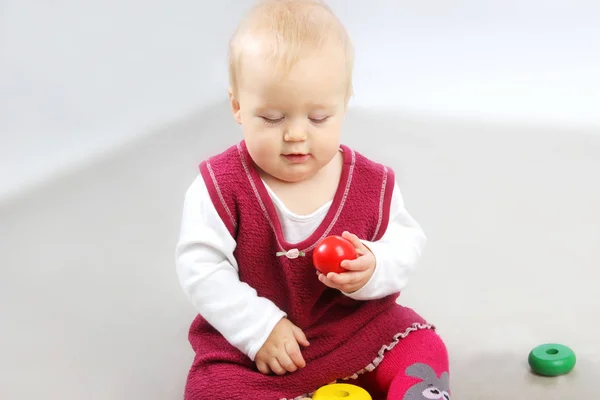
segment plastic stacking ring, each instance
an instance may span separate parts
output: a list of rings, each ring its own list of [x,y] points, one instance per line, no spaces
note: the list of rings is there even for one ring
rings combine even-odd
[[[349,384],[343,384],[331,384],[322,387],[315,392],[312,398],[314,400],[372,400],[372,398],[367,391],[360,387]]]
[[[559,344],[554,344],[550,343],[535,347],[530,353],[528,359],[530,366],[535,373],[545,376],[557,376],[569,373],[574,367],[576,363],[576,357],[574,352],[566,346]]]

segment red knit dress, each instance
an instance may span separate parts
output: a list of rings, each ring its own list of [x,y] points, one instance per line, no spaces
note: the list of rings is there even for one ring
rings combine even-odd
[[[414,330],[434,328],[412,310],[396,304],[396,295],[377,300],[365,301],[354,300],[318,281],[312,262],[312,252],[320,240],[330,235],[341,235],[345,229],[364,240],[375,241],[382,237],[387,227],[394,180],[393,170],[369,160],[346,146],[341,146],[344,161],[340,182],[332,204],[324,220],[310,237],[299,243],[285,242],[276,210],[243,142],[201,163],[200,169],[215,207],[237,244],[234,254],[239,266],[239,278],[256,290],[259,296],[268,298],[287,314],[288,319],[304,331],[311,345],[302,350],[307,367],[282,376],[261,374],[249,358],[233,346],[199,314],[191,324],[189,340],[196,355],[188,377],[185,393],[185,400],[280,399],[294,399],[309,395],[321,386],[337,380],[356,378],[360,374],[374,369],[393,345]],[[306,255],[295,258],[276,255],[295,248]]]

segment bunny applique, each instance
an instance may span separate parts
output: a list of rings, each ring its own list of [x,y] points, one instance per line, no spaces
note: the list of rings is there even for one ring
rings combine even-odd
[[[422,381],[411,387],[405,394],[402,400],[450,400],[449,387],[449,376],[448,372],[443,372],[439,378],[435,371],[428,365],[421,363],[417,363],[407,368],[405,374],[409,376],[421,379]]]

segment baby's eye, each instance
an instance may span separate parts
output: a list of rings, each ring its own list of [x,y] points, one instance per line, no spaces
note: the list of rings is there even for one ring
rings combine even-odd
[[[329,118],[330,117],[321,117],[317,118],[310,118],[310,119],[313,123],[318,124],[326,122]]]
[[[283,119],[283,117],[278,118],[274,119],[273,118],[269,118],[262,116],[261,118],[268,124],[276,124],[282,121]]]

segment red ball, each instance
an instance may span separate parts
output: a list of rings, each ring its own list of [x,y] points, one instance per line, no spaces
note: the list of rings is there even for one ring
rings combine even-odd
[[[356,250],[353,244],[348,240],[340,236],[329,236],[322,240],[313,252],[313,263],[316,269],[322,273],[327,275],[329,272],[340,273],[347,271],[340,265],[343,260],[349,260],[357,258]]]

